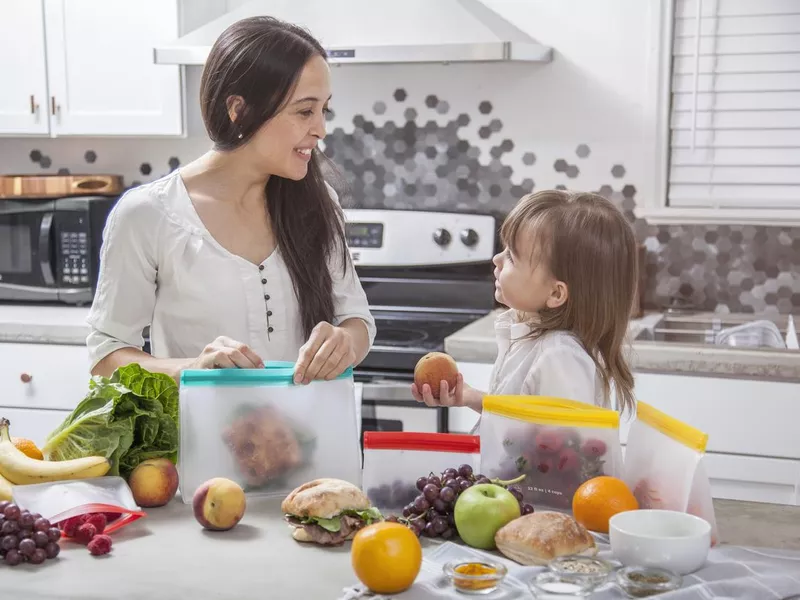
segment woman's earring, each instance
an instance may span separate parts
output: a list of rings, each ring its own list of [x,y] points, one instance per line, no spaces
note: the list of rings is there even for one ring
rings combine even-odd
[[[243,134],[240,132],[238,135],[238,139],[242,139],[243,138]]]

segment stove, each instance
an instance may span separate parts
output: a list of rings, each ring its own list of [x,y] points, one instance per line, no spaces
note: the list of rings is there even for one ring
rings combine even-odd
[[[377,335],[370,353],[355,370],[355,377],[362,395],[362,430],[418,431],[448,432],[448,410],[431,409],[416,402],[410,392],[414,366],[423,355],[432,351],[443,351],[445,339],[495,308],[492,258],[496,251],[497,221],[492,215],[414,211],[345,209],[348,246],[376,323]]]

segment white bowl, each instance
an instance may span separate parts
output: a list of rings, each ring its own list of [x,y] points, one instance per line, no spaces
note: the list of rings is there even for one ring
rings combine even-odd
[[[659,567],[683,575],[696,571],[705,564],[711,543],[711,526],[706,520],[683,512],[663,510],[633,510],[616,514],[610,519],[609,528],[610,545],[614,557],[626,566],[638,566]]]

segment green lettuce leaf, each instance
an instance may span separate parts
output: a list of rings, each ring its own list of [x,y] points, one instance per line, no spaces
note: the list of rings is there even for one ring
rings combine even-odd
[[[341,516],[346,515],[359,517],[368,525],[374,522],[381,521],[383,516],[377,508],[373,507],[365,510],[345,510],[339,515],[329,519],[314,517],[308,517],[300,518],[301,522],[305,524],[317,524],[326,530],[334,533],[340,531],[341,527]]]
[[[113,464],[108,475],[120,475],[126,478],[139,463],[147,459],[165,457],[176,463],[179,441],[179,390],[174,380],[166,375],[148,372],[135,363],[116,369],[110,379],[98,376],[91,378],[87,395],[64,421],[48,436],[42,449],[47,460],[59,461],[89,456],[105,456]]]

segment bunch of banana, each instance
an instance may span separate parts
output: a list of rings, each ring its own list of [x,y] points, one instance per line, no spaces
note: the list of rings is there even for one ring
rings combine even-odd
[[[46,461],[30,458],[16,447],[10,438],[9,431],[10,422],[3,417],[0,421],[0,500],[3,499],[5,479],[12,484],[31,484],[67,480],[86,479],[104,476],[110,469],[111,465],[105,457],[88,457],[62,461]],[[10,495],[10,489],[6,492]]]
[[[12,501],[12,484],[0,474],[0,501]]]

